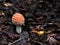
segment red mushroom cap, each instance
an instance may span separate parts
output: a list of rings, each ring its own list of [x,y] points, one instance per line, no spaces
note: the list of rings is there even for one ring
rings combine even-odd
[[[25,19],[23,15],[19,13],[15,13],[12,17],[12,22],[16,25],[23,25],[25,23]]]

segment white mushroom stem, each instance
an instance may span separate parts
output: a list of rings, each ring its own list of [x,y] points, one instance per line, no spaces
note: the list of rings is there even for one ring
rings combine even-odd
[[[22,31],[22,27],[20,26],[16,26],[16,29],[17,33],[21,33]]]

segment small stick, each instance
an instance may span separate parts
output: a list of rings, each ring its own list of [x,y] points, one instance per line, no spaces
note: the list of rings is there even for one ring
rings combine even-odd
[[[7,44],[10,45],[15,44],[17,42],[22,40],[24,38],[19,38],[19,39],[14,41],[14,42]]]

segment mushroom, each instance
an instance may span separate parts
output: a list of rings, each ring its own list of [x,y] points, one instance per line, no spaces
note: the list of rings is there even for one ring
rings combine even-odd
[[[24,25],[25,21],[25,19],[23,15],[19,13],[15,13],[12,17],[12,21],[14,25],[15,24],[16,25],[16,29],[17,33],[21,33],[22,29],[22,25]]]

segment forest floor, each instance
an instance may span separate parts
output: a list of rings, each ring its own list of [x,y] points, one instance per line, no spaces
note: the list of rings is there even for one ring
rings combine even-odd
[[[60,45],[60,0],[0,0],[0,45]],[[15,13],[19,13],[23,14],[23,15],[25,18],[25,26],[21,27],[23,28],[21,34],[18,34],[16,31],[16,24],[15,26],[12,22],[12,17]],[[35,32],[32,31],[38,31],[36,32],[42,31],[46,32],[42,35],[38,34]],[[10,43],[12,43],[16,40],[21,39],[19,38],[23,38],[23,40],[20,40],[20,41],[13,44]]]

